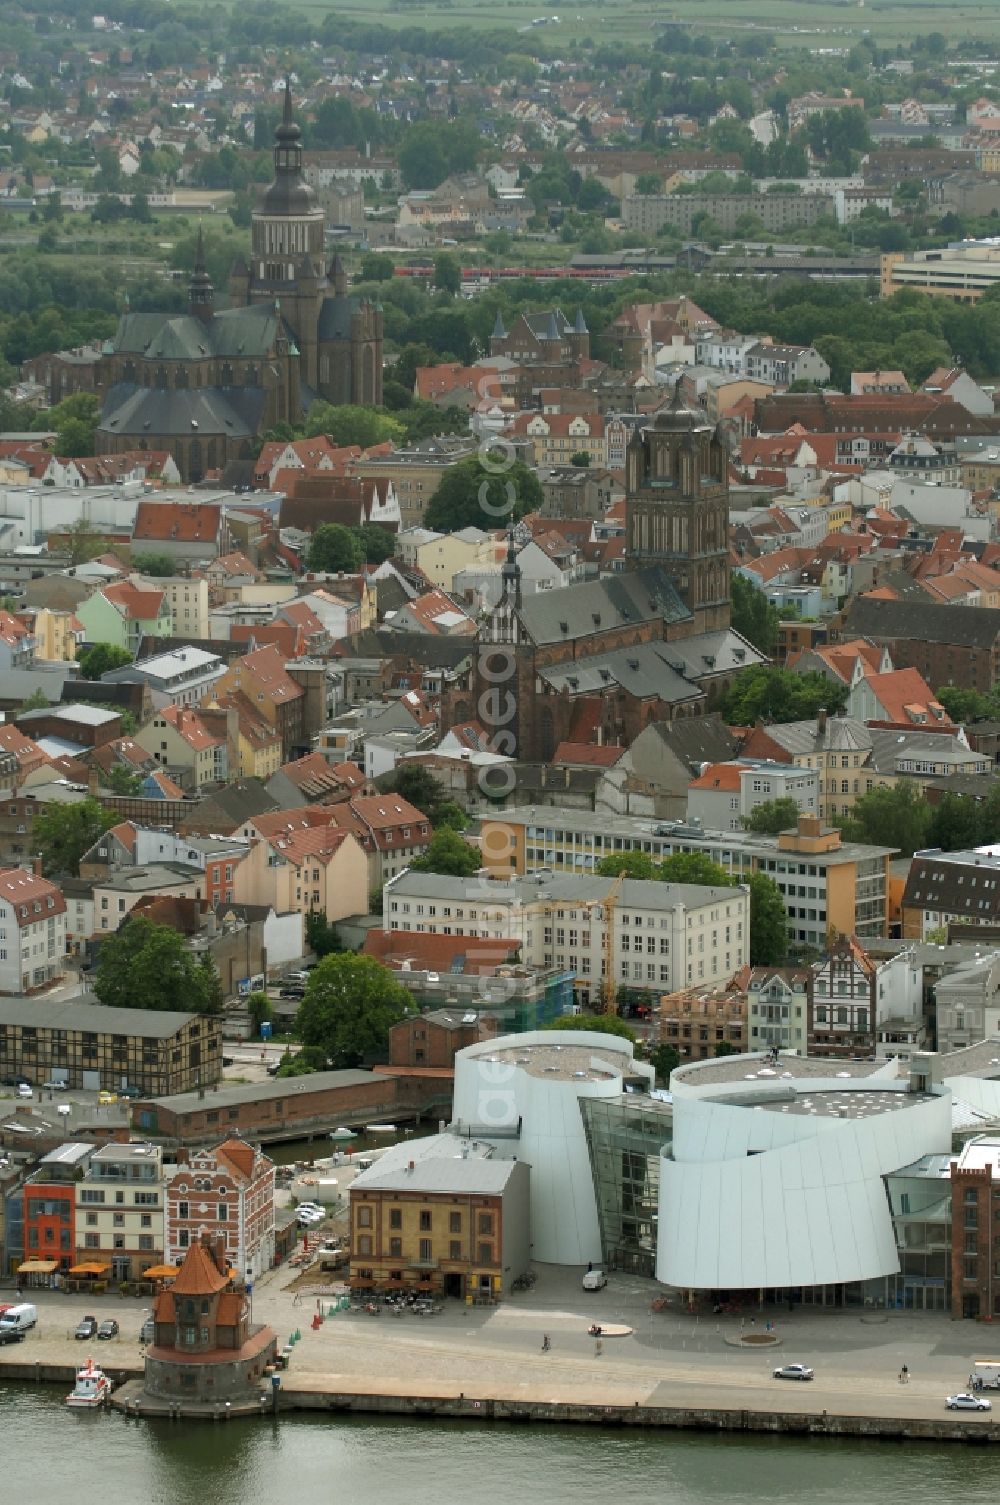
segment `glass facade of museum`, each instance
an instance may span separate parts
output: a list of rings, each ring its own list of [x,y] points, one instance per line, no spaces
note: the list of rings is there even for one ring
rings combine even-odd
[[[672,1114],[668,1103],[637,1092],[613,1099],[583,1098],[581,1104],[594,1183],[605,1268],[652,1276],[655,1272],[660,1154],[672,1136]]]

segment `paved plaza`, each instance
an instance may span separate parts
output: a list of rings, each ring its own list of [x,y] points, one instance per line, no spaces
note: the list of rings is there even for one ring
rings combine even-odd
[[[744,1311],[742,1316],[691,1315],[671,1308],[652,1310],[661,1289],[652,1281],[613,1273],[602,1292],[583,1293],[580,1272],[541,1267],[535,1287],[486,1310],[447,1300],[440,1315],[337,1313],[314,1331],[310,1323],[319,1302],[325,1313],[335,1293],[283,1266],[258,1283],[253,1294],[253,1319],[273,1325],[281,1343],[300,1331],[282,1386],[289,1392],[504,1397],[601,1404],[652,1405],[943,1419],[945,1395],[964,1388],[974,1359],[993,1355],[991,1328],[938,1314],[868,1315],[812,1309]],[[0,1363],[69,1364],[93,1352],[110,1372],[137,1372],[142,1361],[138,1335],[149,1303],[110,1295],[93,1299],[46,1290],[28,1293],[39,1309],[39,1326],[23,1343],[0,1350]],[[83,1312],[118,1318],[121,1338],[105,1343],[76,1343],[71,1334]],[[799,1361],[816,1368],[816,1380],[807,1384],[772,1379],[774,1366]],[[741,1333],[761,1333],[771,1321],[779,1344],[760,1352],[732,1345]],[[605,1338],[598,1349],[587,1329],[594,1323],[629,1326],[631,1335]],[[988,1424],[992,1415],[961,1414],[962,1425]],[[903,1364],[911,1375],[908,1384],[898,1382]]]

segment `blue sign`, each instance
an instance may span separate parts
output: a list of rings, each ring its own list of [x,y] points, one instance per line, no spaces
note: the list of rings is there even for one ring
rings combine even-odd
[[[260,1035],[261,1039],[266,1041],[271,1039],[272,1035],[272,1025],[271,1021],[263,1020],[260,1025]]]

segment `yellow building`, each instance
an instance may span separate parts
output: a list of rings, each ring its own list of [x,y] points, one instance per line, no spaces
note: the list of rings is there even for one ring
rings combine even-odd
[[[207,578],[170,577],[164,578],[157,577],[150,587],[163,590],[171,615],[171,632],[174,637],[190,640],[194,639],[207,640],[210,636],[208,611],[209,603]]]
[[[477,1146],[446,1134],[396,1147],[356,1177],[350,1189],[351,1283],[355,1289],[399,1291],[493,1301],[510,1291],[514,1279],[523,1274],[530,1259],[528,1201],[530,1170],[523,1160],[484,1154]]]
[[[369,866],[365,851],[354,835],[331,824],[288,829],[287,812],[276,812],[283,818],[278,829],[254,841],[246,857],[234,868],[233,902],[269,906],[278,914],[320,912],[331,922],[368,910]],[[266,817],[258,817],[253,824],[269,829]]]
[[[469,527],[450,534],[438,534],[422,528],[409,529],[398,535],[397,551],[404,564],[418,568],[424,573],[433,585],[450,592],[456,574],[462,570],[489,567],[496,563],[496,548],[491,535],[475,527]]]
[[[32,629],[36,642],[35,659],[56,662],[75,662],[78,650],[84,645],[86,635],[83,626],[71,611],[44,607],[17,612],[17,617]]]
[[[944,250],[920,251],[905,255],[901,253],[885,253],[881,258],[880,293],[883,298],[889,298],[905,286],[930,295],[947,297],[955,301],[975,304],[990,288],[1000,285],[1000,247],[977,241]]]

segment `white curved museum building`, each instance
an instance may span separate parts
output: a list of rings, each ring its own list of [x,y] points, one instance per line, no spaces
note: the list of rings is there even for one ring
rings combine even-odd
[[[818,1061],[793,1057],[739,1056],[694,1063],[672,1073],[673,1141],[661,1152],[656,1274],[663,1284],[693,1291],[773,1290],[856,1282],[894,1274],[900,1269],[884,1176],[927,1155],[951,1150],[951,1094],[913,1091],[907,1078],[897,1076],[897,1063]]]
[[[495,1144],[504,1153],[530,1163],[531,1256],[535,1261],[572,1265],[600,1263],[602,1247],[594,1185],[581,1106],[582,1098],[620,1098],[630,1087],[646,1094],[653,1087],[654,1068],[633,1058],[632,1043],[605,1033],[535,1031],[500,1038],[463,1049],[456,1054],[452,1131]]]

